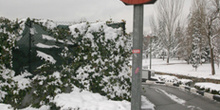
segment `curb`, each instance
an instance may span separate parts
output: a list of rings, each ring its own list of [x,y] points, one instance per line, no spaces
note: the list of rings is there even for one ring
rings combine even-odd
[[[213,99],[220,102],[220,95],[215,95],[214,94]]]
[[[191,93],[198,94],[207,98],[213,100],[220,102],[220,95],[215,95],[207,92],[201,91],[191,87],[183,85],[181,85],[169,82],[164,82],[158,81],[154,82],[156,81],[151,81],[147,80],[146,83],[149,84],[156,84],[154,83],[159,84],[165,84],[167,86],[173,86],[181,88],[179,89],[190,91]]]

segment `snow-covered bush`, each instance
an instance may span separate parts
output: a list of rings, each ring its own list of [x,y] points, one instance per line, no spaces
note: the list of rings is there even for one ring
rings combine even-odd
[[[99,93],[111,99],[118,100],[130,100],[131,79],[128,75],[129,71],[128,62],[129,64],[129,49],[127,46],[127,40],[126,36],[122,36],[123,32],[121,29],[114,29],[108,26],[104,23],[95,23],[91,24],[87,23],[82,23],[71,26],[68,30],[63,30],[73,34],[71,35],[67,34],[64,38],[68,38],[68,42],[72,41],[71,42],[71,47],[67,44],[63,49],[62,53],[60,54],[63,58],[65,62],[60,66],[55,66],[49,63],[46,63],[37,69],[34,73],[38,73],[33,79],[33,96],[34,102],[32,102],[32,106],[37,107],[44,105],[51,105],[51,107],[56,107],[56,105],[50,101],[58,94],[61,93],[70,93],[75,86],[83,90],[87,90],[95,93]],[[61,30],[54,30],[55,35],[60,36],[59,34],[63,34],[63,32],[59,33]]]
[[[154,78],[156,78],[158,81],[169,82],[176,84],[190,85],[193,81],[189,79],[180,79],[175,76],[165,75],[155,75]]]
[[[38,73],[35,77],[31,78],[33,79],[32,86],[32,90],[31,95],[32,93],[31,101],[32,101],[31,103],[33,107],[37,107],[38,108],[42,106],[43,105],[49,104],[50,100],[54,98],[53,97],[59,93],[61,93],[60,86],[61,88],[61,83],[62,83],[59,79],[59,72],[56,72],[56,68],[51,64],[45,64],[37,70],[38,72]]]
[[[217,94],[220,95],[220,84],[210,83],[204,82],[200,82],[202,83],[195,83],[194,87],[195,85],[195,89],[196,88],[200,90],[202,90],[206,92],[209,92],[213,94]]]
[[[15,48],[15,39],[21,39],[22,32],[25,28],[25,24],[26,20],[21,20],[21,23],[7,23],[10,24],[17,24],[7,28],[2,28],[2,22],[0,31],[1,35],[1,39],[0,58],[6,59],[7,61],[0,60],[0,97],[0,103],[4,103],[12,105],[15,108],[20,108],[30,106],[36,107],[38,108],[44,105],[48,105],[52,108],[59,108],[52,100],[57,94],[64,93],[69,93],[76,87],[80,89],[100,94],[110,99],[119,100],[130,100],[131,80],[129,73],[129,67],[128,67],[130,52],[127,42],[128,38],[123,35],[123,29],[114,29],[107,26],[105,22],[91,23],[82,23],[70,26],[69,28],[61,28],[63,29],[56,28],[52,21],[32,20],[34,23],[39,25],[50,34],[50,36],[57,40],[59,49],[62,49],[62,53],[56,55],[61,56],[63,60],[61,65],[55,65],[47,61],[48,56],[43,58],[44,54],[40,54],[43,59],[44,64],[38,67],[30,73],[26,72],[17,74],[12,70],[7,68],[12,66],[12,49]]]
[[[7,68],[11,68],[12,66],[12,50],[15,45],[15,38],[18,37],[18,32],[19,24],[17,22],[13,22],[8,19],[0,17],[0,64],[6,66]]]
[[[2,17],[0,19],[0,103],[4,103],[11,104],[12,106],[17,108],[21,106],[22,100],[23,100],[25,95],[30,89],[30,82],[29,78],[25,78],[31,75],[30,74],[26,72],[19,74],[21,75],[15,76],[15,73],[12,69],[11,71],[12,65],[12,61],[13,57],[12,52],[13,48],[15,48],[15,39],[19,37],[20,36],[19,31],[21,29],[19,25],[18,21],[14,22]]]
[[[29,92],[31,87],[30,86],[30,82],[31,82],[29,78],[28,78],[31,74],[27,72],[25,72],[18,76],[15,76],[15,72],[2,66],[2,69],[0,69],[0,103],[4,103],[9,104],[16,108],[17,108],[21,107],[23,99],[24,99],[25,95]]]
[[[127,40],[126,36],[123,36],[123,31],[120,29],[114,29],[105,25],[107,23],[99,22],[97,23],[84,23],[73,25],[69,27],[72,34],[72,38],[71,40],[75,46],[72,52],[70,52],[73,60],[71,66],[73,73],[74,79],[77,79],[79,81],[78,88],[84,89],[107,96],[108,98],[118,100],[125,100],[123,99],[129,100],[130,98],[131,81],[130,76],[128,76],[129,69],[128,65],[129,61],[129,49],[127,46]]]

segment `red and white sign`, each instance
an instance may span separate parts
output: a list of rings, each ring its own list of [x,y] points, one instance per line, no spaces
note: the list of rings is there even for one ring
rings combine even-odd
[[[139,49],[133,49],[132,52],[134,54],[138,54],[142,51]]]
[[[123,2],[127,5],[132,5],[145,4],[154,4],[152,3],[156,2],[156,0],[120,0]]]

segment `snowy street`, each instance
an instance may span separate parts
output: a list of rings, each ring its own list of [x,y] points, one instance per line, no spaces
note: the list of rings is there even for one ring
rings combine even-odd
[[[178,107],[178,110],[219,110],[220,106],[219,102],[216,102],[207,98],[205,98],[199,95],[190,93],[191,92],[181,90],[175,87],[171,87],[163,85],[148,84],[144,83],[142,85],[142,95],[146,96],[150,102],[152,102],[155,106],[155,110],[177,110]]]

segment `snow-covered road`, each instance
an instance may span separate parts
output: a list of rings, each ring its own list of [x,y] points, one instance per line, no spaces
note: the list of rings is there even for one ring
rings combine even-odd
[[[143,88],[142,95],[146,96],[150,102],[152,102],[155,106],[155,110],[195,110],[219,110],[220,106],[220,103],[203,97],[202,96],[190,93],[191,92],[181,90],[175,87],[171,87],[163,85],[147,84],[143,83],[142,88]]]

